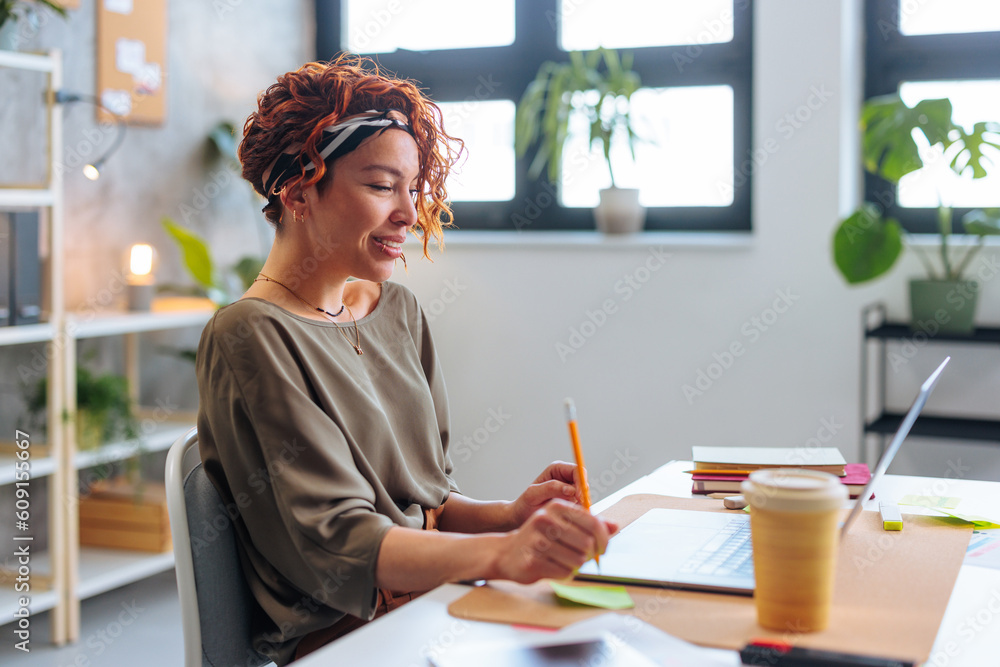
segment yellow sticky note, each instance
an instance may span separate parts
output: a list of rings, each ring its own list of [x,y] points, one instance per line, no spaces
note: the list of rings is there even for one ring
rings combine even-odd
[[[904,495],[898,502],[898,504],[919,506],[932,508],[949,509],[953,509],[957,507],[962,500],[957,497],[952,497],[925,495]]]
[[[634,603],[624,586],[602,586],[588,585],[582,586],[561,584],[552,580],[550,584],[557,597],[579,604],[608,609],[628,609],[634,607]]]

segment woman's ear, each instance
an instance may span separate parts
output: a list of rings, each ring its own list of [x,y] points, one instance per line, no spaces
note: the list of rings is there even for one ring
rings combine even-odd
[[[283,188],[280,193],[280,199],[283,207],[282,222],[284,223],[304,218],[306,215],[309,205],[306,193],[307,188],[303,188],[301,183]]]

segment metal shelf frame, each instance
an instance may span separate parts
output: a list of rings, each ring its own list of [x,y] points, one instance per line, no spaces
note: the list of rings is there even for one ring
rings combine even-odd
[[[904,415],[886,408],[887,380],[887,345],[889,341],[910,339],[921,333],[903,323],[887,322],[886,306],[875,302],[862,310],[862,325],[860,391],[860,460],[867,460],[867,436],[874,435],[879,438],[879,458],[884,450],[888,439],[895,433]],[[1000,445],[1000,419],[970,418],[922,414],[915,422],[910,432],[913,436],[971,441],[985,444]],[[979,327],[969,334],[938,332],[932,337],[925,335],[930,343],[941,344],[977,345],[1000,348],[1000,327]],[[869,408],[870,373],[869,354],[872,343],[876,345],[875,378],[875,408],[873,417]]]

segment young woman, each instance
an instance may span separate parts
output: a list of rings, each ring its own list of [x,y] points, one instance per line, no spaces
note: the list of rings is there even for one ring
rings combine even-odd
[[[615,527],[580,508],[573,465],[554,462],[514,501],[479,502],[461,494],[451,477],[448,406],[441,370],[425,317],[411,292],[389,280],[409,232],[421,239],[425,256],[430,238],[441,240],[441,216],[449,216],[444,181],[462,146],[443,131],[441,113],[412,83],[385,76],[365,60],[344,57],[330,64],[311,63],[282,77],[258,98],[258,110],[247,119],[240,151],[244,177],[268,200],[264,213],[276,228],[275,243],[257,280],[241,300],[218,311],[203,333],[196,361],[200,392],[199,439],[204,468],[226,501],[240,508],[236,526],[244,572],[263,613],[256,618],[256,648],[282,666],[417,594],[449,581],[501,578],[522,582],[565,577],[604,548]]]

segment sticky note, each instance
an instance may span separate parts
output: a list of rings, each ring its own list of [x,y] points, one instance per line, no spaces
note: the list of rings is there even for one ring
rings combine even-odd
[[[950,517],[971,523],[978,529],[989,529],[1000,528],[999,524],[988,518],[977,515],[963,514],[936,507],[932,507],[932,509]]]
[[[957,507],[962,500],[957,497],[950,497],[926,495],[904,495],[898,502],[898,504],[920,506],[932,508],[953,509]]]
[[[558,597],[578,604],[608,609],[628,609],[634,607],[634,602],[623,586],[598,586],[588,585],[582,586],[561,584],[553,581],[549,583]]]

